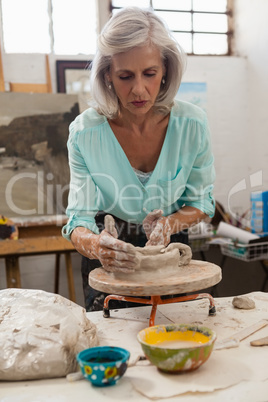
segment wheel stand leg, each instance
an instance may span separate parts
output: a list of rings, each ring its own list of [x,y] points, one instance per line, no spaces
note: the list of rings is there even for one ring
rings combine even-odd
[[[104,301],[103,313],[103,317],[105,318],[109,318],[110,317],[109,304],[109,300],[110,300],[109,296],[107,296]]]
[[[104,318],[110,318],[109,303],[110,300],[127,301],[135,303],[148,304],[152,304],[151,300],[149,299],[144,299],[136,297],[130,297],[126,296],[116,295],[111,294],[111,295],[106,296],[105,301],[104,299],[103,314]]]
[[[105,318],[110,318],[109,302],[111,299],[116,300],[127,301],[146,304],[148,305],[152,305],[152,308],[149,321],[149,326],[154,326],[155,318],[157,309],[157,305],[174,303],[193,300],[205,298],[209,298],[209,316],[216,316],[216,309],[213,297],[207,293],[202,293],[200,294],[196,294],[185,296],[176,297],[171,299],[162,299],[161,296],[151,296],[150,299],[144,299],[133,297],[122,296],[116,295],[109,295],[104,299],[103,316]]]
[[[162,304],[162,301],[161,296],[151,296],[150,301],[150,303],[152,306],[149,322],[149,325],[150,327],[155,325],[155,317],[157,309],[158,304]]]
[[[213,297],[209,294],[207,294],[207,296],[209,299],[209,316],[215,316],[216,314],[216,309]]]
[[[109,308],[105,309],[107,308],[103,308],[103,317],[105,318],[109,318],[110,317],[110,313]]]

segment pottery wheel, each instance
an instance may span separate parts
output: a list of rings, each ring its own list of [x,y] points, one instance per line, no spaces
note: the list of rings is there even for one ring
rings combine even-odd
[[[191,260],[189,264],[184,266],[179,267],[175,270],[170,270],[165,266],[160,272],[152,271],[147,276],[137,272],[131,274],[115,273],[110,273],[101,268],[97,268],[89,274],[89,285],[96,290],[110,294],[114,294],[128,296],[140,296],[169,295],[199,291],[215,285],[221,281],[222,276],[220,267],[212,263],[198,260]]]

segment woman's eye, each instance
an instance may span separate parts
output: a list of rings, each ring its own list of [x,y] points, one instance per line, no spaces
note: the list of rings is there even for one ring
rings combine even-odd
[[[156,73],[152,73],[154,72],[150,73],[148,72],[144,74],[148,77],[152,77],[156,75]]]
[[[127,80],[131,78],[131,76],[120,76],[119,78],[122,80]]]

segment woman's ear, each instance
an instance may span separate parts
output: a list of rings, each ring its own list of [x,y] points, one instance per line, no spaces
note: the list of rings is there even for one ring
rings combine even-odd
[[[163,62],[163,77],[166,77],[167,71],[167,62],[166,58]]]
[[[105,81],[108,85],[109,84],[112,82],[111,77],[109,71],[107,71],[104,76],[105,77]]]

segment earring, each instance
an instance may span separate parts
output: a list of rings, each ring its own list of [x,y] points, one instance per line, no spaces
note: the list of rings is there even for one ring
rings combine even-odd
[[[166,80],[165,82],[165,78],[162,78],[162,84],[165,84]]]
[[[108,89],[111,90],[112,89],[112,85],[110,84],[108,84]]]

